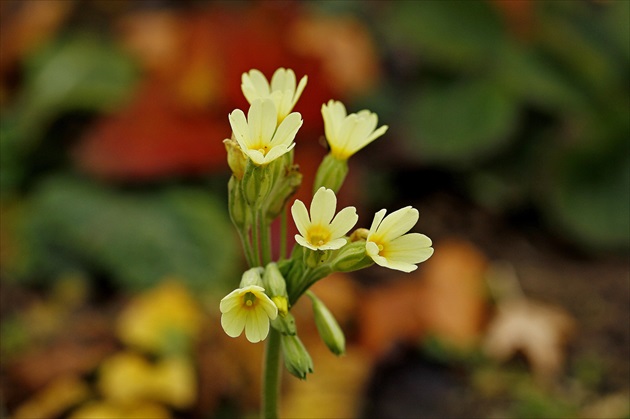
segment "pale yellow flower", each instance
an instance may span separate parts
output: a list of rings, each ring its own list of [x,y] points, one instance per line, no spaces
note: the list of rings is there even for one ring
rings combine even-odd
[[[313,250],[332,250],[341,248],[348,240],[343,236],[358,222],[358,216],[354,207],[347,207],[343,209],[335,216],[337,199],[333,191],[322,186],[315,194],[312,200],[310,208],[310,215],[302,201],[296,200],[291,209],[292,215],[299,233],[295,238],[298,244]]]
[[[184,344],[180,350],[186,350],[199,334],[203,320],[203,313],[198,303],[190,294],[185,286],[173,279],[168,279],[155,288],[137,296],[127,305],[119,317],[116,326],[117,335],[124,343],[149,352],[167,353],[174,349],[174,343]]]
[[[387,131],[388,126],[384,125],[377,129],[378,119],[376,114],[367,110],[362,110],[357,113],[348,114],[344,105],[338,101],[331,100],[326,104],[322,105],[322,114],[324,122],[327,141],[331,149],[331,154],[341,160],[346,160],[358,151],[382,135]]]
[[[271,299],[266,295],[262,287],[255,285],[250,285],[236,289],[223,298],[220,303],[220,310],[222,314],[221,320],[221,324],[226,333],[231,337],[239,337],[245,328],[246,337],[250,342],[255,343],[263,340],[267,337],[270,325],[269,320],[275,319],[278,313],[278,309]]]
[[[277,117],[278,123],[284,119],[292,110],[302,93],[307,83],[307,75],[302,78],[296,87],[296,77],[294,72],[290,69],[278,68],[272,76],[271,85],[259,70],[253,69],[247,73],[243,73],[241,87],[244,95],[250,104],[259,99],[272,99],[276,107]]]
[[[392,213],[385,217],[386,210],[384,209],[376,213],[366,240],[366,252],[378,265],[405,272],[410,272],[418,268],[415,264],[426,261],[433,253],[432,242],[426,235],[418,233],[405,234],[415,225],[419,217],[418,210],[409,206]]]
[[[277,126],[275,105],[271,99],[256,99],[251,105],[246,119],[244,112],[239,109],[234,110],[228,117],[236,140],[244,153],[257,165],[265,165],[269,163],[288,152],[295,146],[294,139],[296,134],[303,122],[300,114],[296,112],[290,114]]]

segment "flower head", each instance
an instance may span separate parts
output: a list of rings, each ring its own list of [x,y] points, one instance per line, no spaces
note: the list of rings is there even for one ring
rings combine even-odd
[[[378,265],[405,272],[410,272],[418,268],[415,264],[426,261],[433,253],[432,242],[426,235],[415,233],[406,234],[416,223],[419,217],[418,211],[409,206],[396,211],[385,217],[386,210],[384,209],[376,213],[366,240],[366,250],[368,254]]]
[[[388,126],[384,125],[377,129],[378,118],[376,114],[367,110],[363,110],[357,113],[347,115],[345,106],[339,101],[330,100],[327,104],[322,105],[322,112],[325,128],[325,134],[333,156],[341,160],[346,160],[358,151],[382,135],[387,131]]]
[[[312,200],[310,208],[310,215],[302,201],[296,200],[291,209],[296,226],[300,234],[295,236],[296,241],[301,245],[313,250],[332,250],[341,248],[346,243],[345,234],[358,222],[358,216],[354,207],[347,207],[341,210],[334,218],[337,200],[333,191],[322,186],[315,194]]]
[[[271,85],[259,70],[253,69],[247,73],[243,73],[241,87],[244,95],[251,105],[257,99],[264,99],[268,98],[272,99],[276,107],[278,122],[282,121],[292,110],[303,91],[307,82],[307,76],[303,76],[296,88],[296,77],[294,72],[290,69],[278,68],[272,76]]]
[[[255,285],[249,285],[242,288],[236,289],[223,298],[220,303],[220,310],[222,314],[221,320],[221,324],[226,333],[231,337],[239,337],[245,328],[246,337],[250,342],[255,343],[265,339],[269,331],[269,320],[275,319],[278,313],[278,309],[272,301],[265,293],[262,287]]]
[[[290,151],[296,145],[293,141],[298,130],[303,122],[300,114],[295,112],[290,114],[277,127],[276,110],[274,103],[271,99],[257,99],[252,103],[247,116],[239,109],[234,110],[229,116],[230,123],[236,140],[244,153],[257,165],[265,165]]]

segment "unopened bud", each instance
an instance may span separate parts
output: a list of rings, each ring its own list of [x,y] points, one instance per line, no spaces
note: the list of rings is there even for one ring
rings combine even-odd
[[[254,267],[244,272],[239,286],[241,289],[247,286],[254,285],[259,286],[265,288],[260,274],[264,271],[262,267]]]
[[[301,341],[297,335],[281,335],[281,344],[285,365],[288,371],[295,376],[301,379],[305,379],[307,374],[313,372],[313,364],[312,359]]]
[[[277,316],[275,319],[271,320],[271,324],[274,329],[278,330],[281,334],[286,335],[296,335],[296,325],[294,316],[288,311],[285,316]]]
[[[287,293],[286,283],[284,278],[275,262],[270,262],[265,268],[263,276],[263,282],[268,292],[271,297],[279,296],[286,297]]]
[[[243,152],[237,141],[233,139],[226,139],[223,141],[227,152],[227,161],[230,168],[235,177],[240,181],[243,177],[248,158]]]
[[[250,160],[248,160],[241,183],[242,193],[247,204],[256,209],[260,208],[262,204],[271,190],[273,185],[273,181],[271,178],[271,174],[268,166],[258,166]]]
[[[288,298],[285,296],[273,296],[275,297],[271,297],[271,299],[274,303],[276,306],[278,310],[278,314],[283,317],[285,317],[288,313]]]
[[[348,167],[347,160],[342,160],[338,159],[331,154],[327,154],[320,164],[315,178],[313,191],[316,192],[319,188],[323,186],[334,191],[336,194],[342,185],[348,172]]]
[[[362,269],[372,265],[374,262],[372,258],[367,255],[365,245],[365,241],[360,241],[350,242],[334,253],[331,263],[333,271],[340,272],[350,272]]]
[[[315,296],[312,292],[307,292],[308,296],[311,297],[315,322],[320,336],[330,351],[337,355],[341,355],[345,353],[345,337],[343,332],[333,315],[324,304],[324,303]]]
[[[232,176],[228,182],[228,209],[230,218],[237,229],[244,231],[248,228],[250,221],[250,212],[243,196],[240,182],[236,176]]]

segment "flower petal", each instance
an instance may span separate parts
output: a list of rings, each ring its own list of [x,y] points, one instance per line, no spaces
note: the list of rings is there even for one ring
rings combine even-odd
[[[332,240],[329,241],[323,245],[319,246],[317,246],[317,249],[322,250],[334,250],[339,249],[344,246],[347,242],[348,240],[344,237],[343,237]]]
[[[368,240],[369,240],[369,236],[375,233],[380,225],[387,211],[386,209],[382,209],[375,214],[372,224],[370,228],[368,236]]]
[[[311,225],[328,225],[331,221],[335,213],[337,200],[333,191],[322,186],[315,194],[313,197],[310,208]]]
[[[415,264],[426,261],[433,253],[432,242],[427,236],[419,233],[410,233],[402,236],[388,243],[386,251],[386,257],[391,261],[397,261]]]
[[[296,199],[293,204],[291,208],[291,212],[296,226],[298,230],[302,236],[306,237],[308,229],[311,224],[308,212],[303,202],[297,199]]]
[[[408,206],[391,213],[379,224],[377,231],[377,235],[387,242],[400,236],[410,230],[417,222],[419,218],[419,214],[417,209]]]
[[[355,207],[346,207],[339,212],[334,218],[331,223],[329,228],[332,238],[336,238],[340,237],[345,236],[348,231],[354,227],[358,220],[358,216]]]
[[[249,129],[247,121],[245,115],[242,110],[236,108],[233,112],[228,115],[229,121],[236,140],[239,144],[239,145],[243,150],[248,148],[249,138]]]
[[[297,112],[293,112],[285,117],[278,127],[271,141],[274,146],[282,144],[288,145],[292,143],[298,130],[299,130],[303,123],[301,116],[301,114]]]
[[[294,236],[297,243],[302,246],[308,248],[312,250],[317,250],[320,248],[316,246],[315,246],[303,237],[299,235],[296,235]]]
[[[269,330],[269,319],[262,308],[258,307],[249,311],[245,326],[245,331],[246,337],[250,342],[255,343],[265,339]]]
[[[247,318],[247,311],[246,311],[239,307],[238,307],[226,313],[221,316],[221,323],[222,327],[228,336],[235,338],[239,336],[242,332],[245,326]]]

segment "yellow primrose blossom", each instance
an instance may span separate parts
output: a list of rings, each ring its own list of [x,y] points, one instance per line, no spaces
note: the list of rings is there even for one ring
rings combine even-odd
[[[228,117],[236,140],[244,153],[258,166],[266,165],[291,150],[296,145],[293,141],[296,134],[303,122],[299,113],[295,112],[289,114],[277,127],[276,108],[272,99],[256,99],[251,105],[246,119],[244,112],[239,109],[234,110]]]
[[[358,151],[385,133],[388,128],[387,124],[376,129],[378,118],[376,114],[367,110],[362,110],[359,112],[348,115],[345,106],[339,101],[330,100],[328,103],[323,105],[321,110],[325,127],[325,134],[333,156],[340,160],[346,160]]]
[[[433,253],[432,242],[426,235],[416,233],[405,234],[417,223],[419,216],[418,210],[408,206],[385,216],[386,210],[384,209],[376,213],[366,240],[366,252],[378,265],[408,273],[418,268],[415,264],[426,261]]]
[[[200,331],[203,319],[203,313],[197,302],[190,294],[186,287],[174,279],[167,279],[158,286],[134,298],[125,308],[118,319],[116,327],[118,337],[125,343],[149,352],[166,353],[175,350],[186,350],[197,337]]]
[[[341,210],[334,218],[337,201],[335,194],[331,189],[320,187],[313,197],[310,208],[310,216],[303,202],[296,199],[291,209],[292,215],[299,233],[295,238],[298,244],[313,250],[332,250],[341,248],[347,241],[344,236],[358,222],[358,216],[354,207],[347,207]]]
[[[264,99],[268,98],[272,99],[276,107],[278,124],[291,112],[302,93],[307,83],[307,76],[303,76],[296,88],[296,76],[292,69],[278,68],[272,76],[271,85],[259,70],[255,69],[250,70],[249,73],[243,73],[241,87],[244,95],[251,105],[257,99]]]
[[[250,342],[255,343],[265,339],[269,331],[269,320],[275,319],[278,314],[278,309],[271,299],[266,295],[262,287],[255,285],[249,285],[242,288],[236,289],[223,298],[220,303],[220,310],[222,314],[221,320],[221,324],[226,333],[231,337],[239,337],[245,328],[246,337]]]

